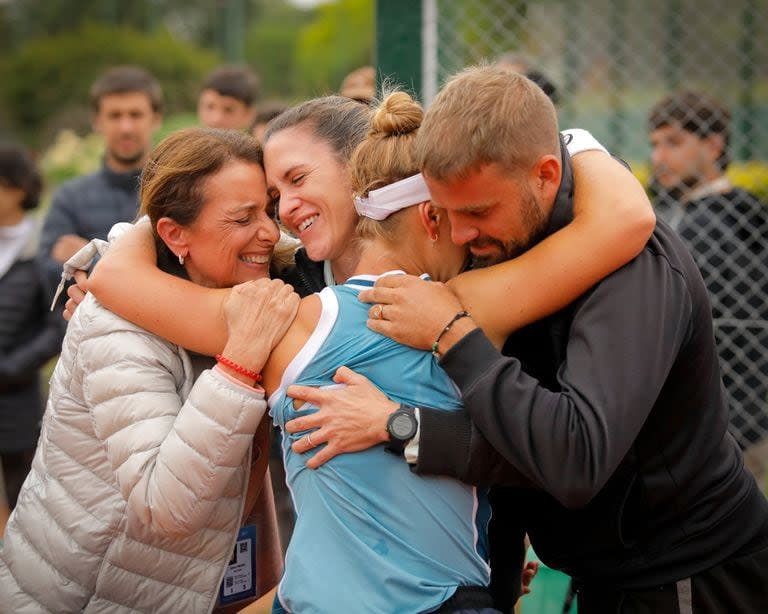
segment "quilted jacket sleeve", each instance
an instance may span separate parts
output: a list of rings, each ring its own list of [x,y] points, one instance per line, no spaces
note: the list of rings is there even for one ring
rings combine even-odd
[[[266,409],[263,393],[233,383],[213,370],[204,371],[183,402],[184,376],[183,363],[176,347],[125,322],[105,334],[90,336],[79,345],[78,358],[83,374],[83,393],[90,412],[96,437],[103,442],[112,472],[127,503],[128,523],[136,521],[168,536],[190,535],[204,526],[214,504],[235,472],[241,468],[257,427]],[[124,322],[110,313],[116,322]]]

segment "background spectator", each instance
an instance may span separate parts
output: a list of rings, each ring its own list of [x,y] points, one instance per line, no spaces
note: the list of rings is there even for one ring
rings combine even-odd
[[[560,100],[557,86],[545,75],[539,70],[533,67],[528,57],[523,54],[512,52],[501,54],[495,61],[495,65],[524,75],[530,79],[540,87],[556,106]]]
[[[204,126],[212,128],[243,130],[248,129],[252,122],[256,111],[256,105],[260,96],[260,88],[258,76],[247,66],[239,65],[225,65],[217,68],[208,75],[204,81],[199,95],[197,112],[200,123]]]
[[[755,195],[732,185],[725,173],[729,160],[730,113],[717,100],[703,93],[692,91],[681,91],[665,97],[652,108],[649,117],[649,126],[654,180],[660,189],[656,200],[658,215],[676,229],[691,251],[709,289],[723,379],[729,396],[731,430],[744,450],[746,463],[760,484],[764,486],[768,464],[768,307],[768,210]]]
[[[40,417],[44,411],[39,368],[59,351],[61,340],[59,317],[48,310],[48,296],[44,280],[36,261],[39,233],[38,221],[29,213],[38,205],[42,184],[40,175],[32,159],[22,148],[0,144],[0,455],[8,502],[11,509],[15,506],[18,493],[30,467],[38,437]]]
[[[52,291],[59,283],[62,264],[93,238],[106,239],[110,228],[117,222],[132,220],[136,215],[138,204],[138,179],[145,161],[152,147],[152,136],[161,123],[162,92],[158,81],[144,69],[136,66],[119,66],[109,70],[96,80],[90,90],[93,129],[104,137],[105,153],[100,171],[63,183],[54,194],[51,206],[43,227],[40,249],[40,256]]]
[[[340,95],[346,97],[368,104],[375,98],[376,92],[376,72],[374,66],[364,66],[351,71],[343,80],[340,89]]]
[[[285,104],[276,101],[267,103],[259,107],[249,128],[252,135],[263,145],[264,136],[268,123],[287,108]]]

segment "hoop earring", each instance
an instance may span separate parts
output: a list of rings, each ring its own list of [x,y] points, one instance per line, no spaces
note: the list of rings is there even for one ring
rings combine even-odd
[[[438,233],[435,233],[434,236],[430,235],[430,237],[429,237],[433,247],[435,246],[437,241],[439,237]]]

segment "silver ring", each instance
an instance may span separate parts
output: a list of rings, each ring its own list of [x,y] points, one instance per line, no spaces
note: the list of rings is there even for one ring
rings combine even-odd
[[[314,443],[312,441],[311,437],[311,433],[308,433],[306,436],[307,441],[309,445],[309,447],[314,447]]]

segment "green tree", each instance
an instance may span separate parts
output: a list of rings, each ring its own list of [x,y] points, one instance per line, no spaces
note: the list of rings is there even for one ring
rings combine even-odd
[[[296,72],[295,76],[298,80],[298,91],[304,95],[318,95],[337,91],[341,81],[348,72],[357,67],[372,63],[374,38],[374,7],[373,0],[338,0],[337,2],[321,5],[317,8],[314,20],[301,31],[296,50]]]
[[[1,102],[10,121],[20,136],[33,145],[50,140],[59,127],[66,126],[83,127],[83,117],[88,118],[87,93],[93,80],[107,67],[119,64],[138,64],[150,70],[163,85],[168,112],[193,109],[202,76],[221,60],[217,55],[178,40],[163,30],[147,36],[129,28],[86,24],[75,31],[30,41],[0,62]]]
[[[303,10],[285,2],[264,0],[257,8],[253,22],[248,31],[246,39],[246,59],[256,69],[260,76],[265,97],[287,99],[296,97],[300,89],[294,77],[296,62],[296,46],[301,30],[312,20],[313,11]]]

